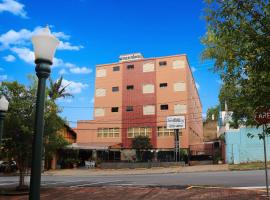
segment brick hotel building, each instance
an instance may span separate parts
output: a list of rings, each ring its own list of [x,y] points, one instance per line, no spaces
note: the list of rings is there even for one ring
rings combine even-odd
[[[173,130],[166,129],[166,117],[171,116],[180,115],[185,116],[185,129],[180,129],[180,148],[188,149],[189,145],[203,143],[202,106],[189,63],[185,54],[152,58],[145,58],[139,53],[120,56],[119,62],[99,65],[96,66],[95,94],[94,103],[94,120],[81,120],[77,122],[77,127],[74,129],[77,133],[77,147],[80,149],[87,149],[93,151],[91,156],[95,157],[105,152],[114,152],[114,158],[108,153],[108,158],[112,159],[130,160],[132,155],[131,144],[133,138],[139,135],[149,136],[154,149],[160,152],[174,152],[174,134]]]

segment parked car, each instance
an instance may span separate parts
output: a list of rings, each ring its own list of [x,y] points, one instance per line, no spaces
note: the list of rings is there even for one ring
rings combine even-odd
[[[0,161],[0,172],[5,173],[7,173],[16,172],[18,168],[17,169],[17,165],[15,161]]]

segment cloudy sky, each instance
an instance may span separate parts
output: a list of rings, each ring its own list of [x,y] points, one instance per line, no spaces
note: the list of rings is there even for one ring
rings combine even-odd
[[[117,62],[120,54],[140,52],[146,57],[154,57],[185,53],[188,56],[203,105],[204,114],[208,108],[217,104],[217,99],[220,82],[219,78],[209,70],[212,66],[212,61],[201,61],[200,57],[203,47],[200,43],[200,39],[205,33],[205,24],[202,18],[203,12],[203,3],[197,0],[178,1],[174,0],[79,0],[0,0],[0,81],[18,81],[25,84],[29,84],[27,74],[34,74],[34,56],[30,40],[31,36],[37,32],[45,25],[49,25],[54,35],[61,41],[57,51],[52,69],[52,77],[55,81],[60,75],[64,76],[63,84],[68,86],[68,92],[73,94],[75,98],[63,99],[58,102],[63,108],[63,116],[72,123],[79,119],[92,119],[93,113],[93,105],[95,70],[95,64]]]

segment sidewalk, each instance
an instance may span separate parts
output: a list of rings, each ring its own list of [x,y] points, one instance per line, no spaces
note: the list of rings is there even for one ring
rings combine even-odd
[[[155,174],[170,173],[191,172],[203,172],[224,171],[228,171],[229,169],[228,165],[227,164],[223,164],[221,165],[208,165],[190,166],[186,166],[163,168],[153,168],[145,169],[147,168],[129,169],[69,169],[53,170],[47,171],[43,174],[46,175],[57,175],[64,176],[71,175],[69,176],[76,175],[86,176],[90,175],[94,176],[99,175],[120,175],[118,174],[125,175],[147,174]]]
[[[186,189],[164,188],[154,187],[139,187],[117,186],[107,186],[105,187],[98,187],[76,188],[53,188],[42,190],[41,195],[41,200],[66,200],[64,199],[73,200],[91,200],[89,199],[98,200],[163,200],[205,200],[228,200],[226,199],[235,200],[247,200],[245,199],[254,200],[262,200],[267,198],[261,196],[265,193],[260,191],[255,191],[223,189],[206,188]],[[29,196],[25,195],[26,196],[15,196],[11,197],[7,196],[0,196],[0,200],[27,200]]]

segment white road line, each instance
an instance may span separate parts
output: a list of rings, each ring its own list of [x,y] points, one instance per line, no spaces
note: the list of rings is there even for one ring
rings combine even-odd
[[[80,187],[87,186],[95,185],[107,183],[111,183],[120,182],[124,180],[116,180],[114,181],[110,181],[98,182],[86,184],[84,184],[73,186],[69,186],[72,188]]]
[[[248,189],[246,190],[253,189],[266,189],[266,186],[250,186],[246,187],[232,187],[232,189]],[[269,188],[270,188],[270,187],[269,186]]]
[[[8,182],[10,183],[0,183],[0,185],[8,185],[19,184],[16,182],[12,183]]]
[[[68,183],[81,182],[85,182],[85,180],[75,180],[73,181],[65,181],[50,183],[43,183],[40,185],[44,186],[49,185],[54,185],[64,183]]]

